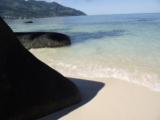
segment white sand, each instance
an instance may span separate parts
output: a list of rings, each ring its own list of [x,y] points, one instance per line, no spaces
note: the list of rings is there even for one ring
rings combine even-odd
[[[112,79],[104,80],[98,80],[99,82],[83,80],[74,79],[70,79],[74,82],[79,86],[82,96],[82,102],[79,104],[63,110],[48,116],[41,119],[39,120],[53,120],[57,119],[62,120],[160,120],[160,92],[156,92],[151,90],[148,88],[134,84],[119,80]],[[103,84],[104,82],[105,86]]]
[[[71,80],[78,86],[81,92],[82,100],[82,102],[78,104],[60,111],[40,119],[38,120],[57,120],[55,119],[64,120],[160,120],[160,92],[152,91],[151,89],[135,84],[127,82],[122,80],[108,79],[97,79],[95,78],[91,80],[88,80],[84,78],[78,79],[74,79],[77,78],[76,74],[73,74],[77,71],[72,71],[73,75]],[[47,56],[52,56],[53,53],[48,55],[45,51],[33,50],[32,49],[32,53],[33,53],[41,60],[46,63],[50,65],[50,62],[53,62],[53,65],[57,64],[52,61],[47,61],[51,59],[45,59],[49,57]],[[62,74],[66,75],[63,71],[63,66],[59,69],[55,68],[62,73]],[[56,66],[50,66],[56,68],[55,67]]]

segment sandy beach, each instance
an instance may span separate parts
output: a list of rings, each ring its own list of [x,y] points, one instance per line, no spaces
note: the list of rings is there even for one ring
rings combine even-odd
[[[69,0],[71,1],[63,0],[1,0],[0,5],[0,16],[2,17],[17,36],[19,40],[34,56],[76,84],[80,91],[82,100],[77,104],[63,109],[36,120],[160,120],[160,0],[131,0],[123,0],[119,1],[109,0]],[[61,78],[65,82],[65,78],[53,73],[48,67],[38,62],[20,46],[20,43],[16,41],[8,41],[16,39],[6,30],[2,23],[1,38],[5,37],[6,42],[2,40],[0,65],[2,66],[0,77],[2,85],[0,87],[2,91],[0,95],[3,96],[1,101],[5,103],[1,105],[2,116],[10,118],[15,117],[19,114],[18,118],[21,119],[31,116],[42,115],[49,112],[54,106],[61,107],[57,101],[67,98],[63,105],[73,104],[74,98],[72,94],[66,95],[71,92],[64,92],[66,89],[75,91],[73,84],[61,82]],[[12,112],[19,102],[20,100],[20,104],[17,111]],[[7,101],[10,97],[14,99]],[[29,111],[30,107],[34,112]],[[24,110],[20,107],[24,105]],[[58,36],[54,33],[60,33]],[[16,81],[12,82],[15,77]],[[45,101],[49,101],[46,105]],[[37,107],[40,108],[37,112]],[[31,86],[33,89],[27,87]],[[50,81],[55,80],[56,82]],[[53,87],[54,89],[49,89]],[[70,98],[72,102],[70,103]],[[40,105],[42,103],[45,105]]]
[[[55,119],[64,120],[160,120],[160,92],[154,91],[148,88],[131,83],[126,82],[121,80],[111,79],[97,79],[93,80],[81,79],[70,78],[80,89],[82,97],[82,102],[78,104],[55,113],[38,120],[57,120]]]
[[[81,93],[82,99],[81,103],[57,112],[38,120],[116,120],[160,120],[160,49],[160,35],[159,37],[160,29],[160,14],[150,14],[132,15],[128,15],[122,15],[90,16],[82,17],[81,19],[73,17],[73,22],[65,22],[68,21],[72,21],[72,19],[63,18],[64,23],[63,30],[61,28],[59,32],[66,33],[71,37],[72,45],[68,47],[56,48],[31,49],[30,51],[39,59],[65,76],[71,79],[79,88]],[[61,22],[56,23],[54,19],[47,19],[42,22],[44,27],[42,28],[53,32],[49,29],[50,23],[61,26]],[[41,29],[42,26],[32,25],[32,30],[36,31]],[[57,32],[55,27],[51,27]],[[158,89],[159,91],[153,91]]]
[[[80,76],[77,76],[77,71],[72,70],[70,73],[72,73],[72,75],[68,75],[67,73],[67,69],[64,69],[64,66],[55,66],[59,63],[53,61],[49,61],[47,60],[53,59],[55,59],[50,56],[56,55],[51,52],[45,51],[38,49],[40,50],[31,50],[32,53],[38,58],[53,68],[57,70],[62,74],[67,77],[76,84],[79,88],[81,93],[82,99],[82,101],[78,104],[57,112],[37,120],[160,120],[160,91],[155,91],[152,89],[148,87],[134,83],[126,81],[122,79],[104,78],[93,78],[92,76],[89,78]]]

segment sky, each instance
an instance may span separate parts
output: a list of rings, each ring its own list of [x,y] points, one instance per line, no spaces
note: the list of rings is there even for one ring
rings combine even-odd
[[[160,14],[160,0],[43,0],[49,2],[54,1],[66,6],[74,8],[82,11],[89,15],[107,14],[115,14],[132,13],[148,13],[159,12]]]

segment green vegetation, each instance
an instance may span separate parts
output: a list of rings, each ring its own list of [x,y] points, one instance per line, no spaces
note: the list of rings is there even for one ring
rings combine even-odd
[[[27,0],[29,1],[21,0],[1,0],[0,5],[0,16],[1,16],[5,18],[31,18],[36,17],[34,18],[45,17],[63,16],[76,16],[85,15],[85,13],[81,12],[81,11],[66,7],[59,4],[55,2],[50,3],[48,2],[43,1]]]

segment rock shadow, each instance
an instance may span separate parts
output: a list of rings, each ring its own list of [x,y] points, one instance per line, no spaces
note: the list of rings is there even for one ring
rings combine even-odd
[[[100,31],[92,33],[87,32],[83,32],[69,33],[68,34],[71,38],[71,40],[73,44],[76,43],[83,42],[88,40],[99,39],[106,37],[115,37],[125,35],[123,34],[127,31],[123,30],[112,30],[108,31]]]
[[[67,78],[69,79],[77,85],[80,91],[81,97],[82,99],[80,103],[64,109],[54,113],[42,118],[36,120],[56,120],[71,112],[76,109],[83,105],[84,105],[93,99],[97,94],[105,85],[104,83],[100,82],[93,81],[81,79],[71,78]]]

